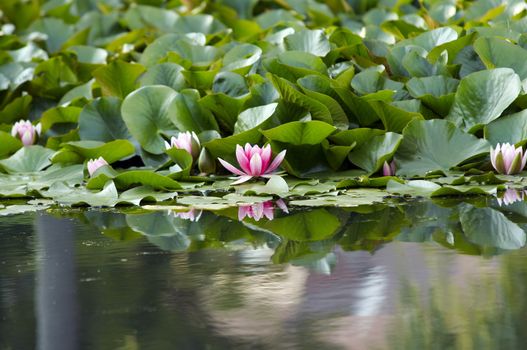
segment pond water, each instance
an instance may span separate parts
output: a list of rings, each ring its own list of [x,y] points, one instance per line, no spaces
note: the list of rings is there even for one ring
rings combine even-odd
[[[527,224],[527,204],[522,201],[507,205],[491,199],[479,199],[471,202],[440,202],[416,201],[350,208],[287,209],[283,206],[227,209],[210,212],[180,213],[131,209],[104,211],[75,209],[67,211],[49,210],[0,218],[0,349],[9,349],[416,349],[521,348],[527,340],[524,330],[527,319],[527,252],[524,248]]]

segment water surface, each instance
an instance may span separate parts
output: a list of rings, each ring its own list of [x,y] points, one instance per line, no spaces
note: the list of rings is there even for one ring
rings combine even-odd
[[[521,348],[526,341],[527,295],[527,253],[524,249],[527,207],[523,201],[500,206],[497,202],[485,199],[470,203],[428,202],[395,203],[350,209],[325,208],[285,211],[277,206],[262,212],[248,208],[181,214],[165,211],[150,212],[134,209],[106,211],[88,210],[59,211],[55,210],[0,218],[0,349],[386,349],[418,349]]]

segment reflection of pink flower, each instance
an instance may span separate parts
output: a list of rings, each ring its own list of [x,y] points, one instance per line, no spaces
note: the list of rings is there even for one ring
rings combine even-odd
[[[41,131],[41,125],[39,122],[35,127],[31,122],[27,120],[20,120],[14,124],[11,130],[11,135],[14,137],[18,135],[22,142],[24,146],[28,146],[35,143],[38,135],[40,135]]]
[[[173,212],[174,216],[183,219],[197,222],[200,218],[202,214],[202,210],[197,210],[191,207],[188,211],[184,212]]]
[[[515,189],[509,188],[507,188],[505,192],[503,194],[501,198],[497,198],[498,203],[500,206],[505,205],[509,205],[519,201],[523,201],[524,197],[524,191],[519,191]]]
[[[394,160],[393,162],[392,160],[389,164],[386,160],[383,165],[383,176],[394,176],[396,171],[395,164]]]
[[[500,146],[499,142],[494,150],[491,146],[490,152],[490,156],[491,162],[496,171],[501,174],[514,174],[518,173],[523,170],[526,164],[527,160],[527,152],[524,156],[522,147],[516,147],[508,143],[501,144]]]
[[[96,170],[105,165],[109,165],[108,164],[103,157],[98,157],[100,158],[89,160],[87,164],[87,168],[90,176],[94,176],[93,175],[96,171]]]
[[[274,206],[272,201],[267,201],[263,202],[250,205],[243,205],[239,206],[238,211],[238,218],[240,222],[246,217],[252,218],[256,221],[258,221],[265,216],[267,219],[272,220],[274,219]],[[288,209],[285,203],[281,198],[275,202],[280,209],[286,213],[289,213]]]
[[[176,148],[186,150],[190,154],[191,154],[195,160],[199,155],[201,147],[200,142],[195,132],[185,131],[187,132],[180,132],[177,137],[173,136],[170,143],[165,141],[165,145],[166,149]]]
[[[242,170],[238,169],[229,163],[220,158],[218,159],[223,166],[228,170],[233,173],[241,177],[232,184],[239,184],[247,181],[254,177],[266,177],[278,167],[284,159],[287,150],[285,150],[279,153],[271,163],[272,150],[269,144],[261,148],[258,145],[252,146],[247,142],[244,149],[241,145],[236,145],[236,154],[237,160]]]

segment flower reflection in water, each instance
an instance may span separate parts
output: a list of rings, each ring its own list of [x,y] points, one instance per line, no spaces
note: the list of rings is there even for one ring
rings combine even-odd
[[[238,218],[240,222],[246,217],[252,218],[257,222],[265,216],[269,220],[274,220],[274,204],[279,207],[284,213],[289,213],[288,209],[285,203],[282,199],[277,199],[273,205],[273,201],[271,200],[259,203],[247,205],[243,205],[239,206],[238,211]]]
[[[173,211],[172,214],[176,217],[183,219],[188,220],[195,222],[197,222],[200,218],[202,214],[202,210],[197,210],[191,207],[188,211],[180,212]]]
[[[497,203],[498,201],[499,206],[505,205],[506,206],[514,203],[520,201],[524,201],[525,191],[518,190],[511,188],[507,188],[505,192],[503,192],[502,196],[497,198]]]

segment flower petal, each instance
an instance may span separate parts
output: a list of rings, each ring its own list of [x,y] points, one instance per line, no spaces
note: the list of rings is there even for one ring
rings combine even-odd
[[[390,176],[392,175],[391,170],[391,168],[387,161],[385,161],[383,165],[383,176]]]
[[[264,204],[262,203],[257,203],[251,206],[252,212],[252,216],[255,221],[258,221],[263,217],[264,213]]]
[[[26,130],[23,135],[22,134],[21,140],[24,146],[28,146],[33,144],[34,139],[33,134],[31,131],[32,130]]]
[[[248,175],[243,175],[235,181],[231,183],[231,185],[235,185],[243,183],[250,180],[254,176]]]
[[[249,159],[241,146],[242,145],[237,145],[236,148],[236,157],[239,164],[241,168],[245,173],[249,174],[250,172],[250,166]]]
[[[250,216],[250,212],[251,210],[250,206],[246,205],[244,205],[238,207],[238,220],[241,221],[247,216],[251,217]]]
[[[283,200],[281,199],[279,199],[275,202],[276,204],[283,212],[288,213],[289,213],[288,207],[287,206]]]
[[[249,159],[251,155],[252,147],[249,143],[246,143],[244,149],[245,154],[248,159]]]
[[[261,154],[262,164],[262,173],[265,173],[270,163],[272,154],[271,146],[268,143],[267,145],[263,147],[260,154]]]
[[[286,154],[286,150],[284,150],[278,154],[274,159],[267,169],[266,168],[266,173],[269,173],[273,171],[280,166],[280,165],[284,159]]]
[[[247,175],[229,163],[220,158],[218,158],[219,162],[221,163],[223,167],[232,173],[236,174],[237,175]]]
[[[259,153],[256,153],[251,157],[250,162],[250,172],[249,174],[253,176],[259,176],[262,172],[262,161],[261,157]]]

